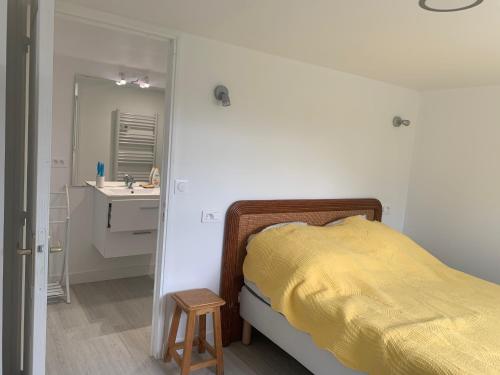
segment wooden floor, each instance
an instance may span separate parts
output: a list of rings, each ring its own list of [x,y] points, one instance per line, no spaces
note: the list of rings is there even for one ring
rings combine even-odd
[[[150,340],[152,305],[153,281],[149,276],[75,285],[72,289],[72,304],[63,303],[49,304],[48,309],[47,336],[47,375],[120,375],[179,374],[178,368],[172,363],[165,364],[149,357],[148,352]],[[245,347],[240,343],[233,344],[224,349],[225,374],[251,375],[310,374],[305,368],[261,335],[255,334],[253,344]],[[195,371],[196,375],[213,374],[211,369]]]

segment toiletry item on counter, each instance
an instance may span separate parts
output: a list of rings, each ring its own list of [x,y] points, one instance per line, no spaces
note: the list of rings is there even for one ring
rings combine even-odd
[[[104,186],[105,179],[104,176],[96,176],[96,187],[101,188],[105,187]]]
[[[158,168],[154,167],[152,173],[152,177],[151,182],[154,186],[155,187],[159,187],[160,185],[160,173]]]
[[[152,184],[153,176],[156,168],[157,167],[153,166],[150,172],[149,178],[148,182],[150,183],[148,184]]]
[[[97,164],[97,165],[96,186],[99,188],[103,188],[104,186],[105,179],[104,174],[104,163],[99,161]]]

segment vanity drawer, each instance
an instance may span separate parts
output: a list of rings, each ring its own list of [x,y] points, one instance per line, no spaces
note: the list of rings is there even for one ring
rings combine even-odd
[[[149,254],[153,254],[155,252],[157,243],[157,230],[145,230],[143,231],[123,232],[107,233],[104,243],[100,247],[96,246],[99,251],[105,258],[109,258],[129,256]]]
[[[110,232],[124,232],[133,231],[156,230],[158,225],[159,215],[159,199],[125,199],[123,200],[112,200],[110,204],[108,216],[108,227]]]

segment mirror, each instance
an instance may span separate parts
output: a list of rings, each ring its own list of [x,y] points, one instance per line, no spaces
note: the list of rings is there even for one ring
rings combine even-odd
[[[163,89],[152,87],[141,87],[134,83],[118,85],[116,81],[81,75],[77,75],[75,81],[72,180],[73,186],[85,186],[87,181],[96,181],[96,166],[99,161],[104,162],[105,181],[123,181],[125,174],[134,177],[135,181],[148,181],[150,172],[153,166],[160,168],[162,158],[165,97]]]

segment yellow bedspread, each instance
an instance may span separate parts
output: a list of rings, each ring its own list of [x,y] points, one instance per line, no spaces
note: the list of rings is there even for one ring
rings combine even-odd
[[[244,276],[254,283],[271,301],[274,309],[284,314],[292,326],[311,335],[317,346],[329,350],[346,366],[372,374],[469,374],[473,375],[500,374],[500,286],[449,268],[404,235],[380,223],[368,221],[359,217],[351,217],[340,225],[329,227],[299,226],[291,225],[262,232],[250,241],[244,267]]]

